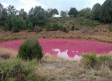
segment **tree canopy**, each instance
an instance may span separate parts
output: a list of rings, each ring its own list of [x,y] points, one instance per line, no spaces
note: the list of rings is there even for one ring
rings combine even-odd
[[[71,8],[69,12],[68,13],[69,15],[73,15],[73,17],[76,17],[78,14],[78,12],[76,8]]]
[[[99,20],[99,17],[101,6],[99,3],[97,3],[93,6],[90,18],[94,20]]]
[[[112,22],[112,0],[106,0],[102,5],[99,17],[100,21],[108,23]]]

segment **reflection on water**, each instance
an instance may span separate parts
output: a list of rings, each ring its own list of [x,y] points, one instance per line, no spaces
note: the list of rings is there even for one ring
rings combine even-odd
[[[67,50],[66,50],[62,52],[60,52],[60,49],[51,49],[55,52],[58,52],[57,56],[63,58],[70,59],[70,58],[67,53],[69,51]],[[82,57],[77,55],[78,51],[74,51],[72,49],[72,52],[74,52],[75,56],[74,55],[73,59],[80,59]]]

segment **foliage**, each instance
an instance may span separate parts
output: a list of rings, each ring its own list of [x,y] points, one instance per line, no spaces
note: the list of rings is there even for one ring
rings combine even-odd
[[[92,67],[94,67],[94,65],[96,65],[98,61],[98,59],[96,55],[96,54],[95,50],[92,55],[91,51],[90,53],[86,53],[82,55],[84,62],[88,65]]]
[[[23,10],[25,9],[21,9],[19,12],[19,16],[23,18],[25,21],[27,14],[27,12]]]
[[[70,31],[65,27],[63,27],[62,31],[68,33]]]
[[[67,11],[61,11],[60,14],[60,16],[64,18],[67,17],[68,13]]]
[[[55,9],[50,9],[52,10],[48,13],[53,17],[55,15],[59,15],[58,11],[55,7]]]
[[[51,30],[56,31],[59,29],[59,25],[56,23],[54,23],[52,28],[54,28]]]
[[[108,23],[112,22],[112,14],[111,16],[112,12],[112,7],[111,3],[112,5],[112,0],[106,0],[102,5],[99,17],[100,21]]]
[[[74,22],[77,23],[81,25],[85,25],[90,27],[99,25],[101,23],[97,22],[94,22],[94,20],[81,18],[75,18]]]
[[[15,6],[9,5],[7,8],[7,13],[8,15],[15,14],[18,12],[14,7]]]
[[[47,17],[45,13],[45,10],[40,6],[35,6],[35,8],[32,8],[30,9],[28,17],[26,21],[28,21],[25,23],[30,24],[28,23],[32,22],[32,25],[35,26],[36,25],[40,25],[45,23],[47,18],[45,17]]]
[[[19,30],[17,26],[14,26],[12,29],[13,32],[16,33],[14,32],[19,32]]]
[[[17,56],[19,58],[23,58],[21,59],[29,60],[27,59],[31,60],[35,58],[38,60],[40,60],[43,56],[42,49],[37,39],[38,38],[29,38],[23,42],[19,48],[19,52]]]
[[[76,17],[78,14],[78,12],[76,8],[71,8],[69,12],[68,13],[69,15],[73,15],[73,17]]]
[[[99,3],[97,3],[93,6],[90,18],[95,20],[99,20],[99,17],[101,6]]]
[[[109,31],[112,32],[112,26],[109,26]]]
[[[72,26],[72,30],[74,30],[74,26]]]
[[[9,27],[7,23],[5,23],[4,30],[4,31],[8,31],[9,29]]]
[[[112,57],[109,55],[100,55],[98,58],[101,63],[105,63],[105,61],[109,61],[107,62],[112,61]]]
[[[6,10],[0,2],[0,25],[4,25],[7,15],[7,11]]]
[[[33,26],[31,22],[28,24],[28,29],[33,29]]]
[[[90,18],[91,13],[91,9],[89,8],[85,8],[81,10],[80,9],[78,16],[85,17],[86,18]]]
[[[50,24],[47,24],[47,31],[50,31]]]
[[[16,20],[17,22],[17,17],[13,12],[11,15],[7,16],[5,23],[7,23],[9,27],[9,30],[13,29],[12,28],[12,27],[17,26]]]
[[[79,30],[80,29],[76,27],[75,30]]]
[[[22,30],[25,29],[27,29],[26,26],[25,22],[22,16],[18,18],[16,22],[17,23],[17,27]]]
[[[12,59],[8,60],[1,60],[0,63],[0,81],[37,81],[37,77],[36,79],[35,74],[36,76],[35,72],[36,70],[35,65],[37,65],[37,64],[36,60],[25,62],[19,59]]]

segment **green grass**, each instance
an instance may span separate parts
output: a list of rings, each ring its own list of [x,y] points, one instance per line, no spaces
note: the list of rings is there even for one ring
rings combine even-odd
[[[2,81],[6,80],[4,81],[18,81],[16,80],[21,81],[35,81],[39,78],[35,77],[36,74],[35,73],[38,63],[37,64],[36,60],[30,61],[25,61],[18,59],[16,59],[4,60],[0,58],[0,70],[1,68],[0,80]]]
[[[100,25],[100,23],[96,21],[89,19],[79,18],[75,18],[74,22],[79,24],[82,25],[89,26],[90,27]]]

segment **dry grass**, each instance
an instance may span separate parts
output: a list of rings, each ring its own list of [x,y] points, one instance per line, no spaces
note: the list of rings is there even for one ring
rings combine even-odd
[[[16,57],[18,53],[16,50],[9,49],[1,47],[0,48],[0,57],[2,57],[4,59],[11,59]]]
[[[2,42],[10,40],[21,39],[25,39],[30,37],[45,38],[64,38],[79,39],[94,40],[106,42],[108,42],[112,43],[112,33],[96,32],[98,33],[83,33],[80,31],[70,31],[67,33],[59,31],[50,31],[48,32],[44,30],[44,31],[38,33],[34,32],[21,31],[17,33],[13,33],[12,35],[12,33],[8,31],[9,32],[1,32],[0,35],[0,42]]]

